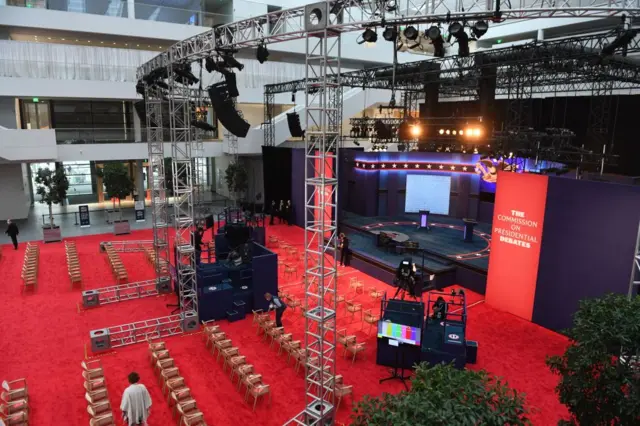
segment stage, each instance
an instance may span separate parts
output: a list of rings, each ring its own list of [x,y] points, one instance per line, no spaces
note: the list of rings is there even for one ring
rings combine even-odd
[[[432,215],[429,219],[430,230],[418,229],[418,215],[412,214],[389,217],[364,217],[356,214],[345,212],[340,229],[350,237],[350,248],[355,256],[366,258],[389,267],[396,268],[403,257],[411,256],[417,265],[422,265],[422,256],[421,252],[397,254],[393,251],[376,246],[376,236],[379,232],[392,233],[396,241],[401,242],[409,240],[418,242],[420,249],[425,249],[424,266],[428,273],[436,275],[454,270],[460,265],[478,272],[486,274],[488,267],[488,259],[490,248],[490,225],[479,223],[475,226],[473,242],[463,242],[463,224],[461,219]]]

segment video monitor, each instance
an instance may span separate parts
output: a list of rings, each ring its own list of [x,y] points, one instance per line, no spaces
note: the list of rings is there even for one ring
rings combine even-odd
[[[384,337],[398,341],[402,343],[419,346],[421,345],[421,328],[404,325],[382,320],[378,322],[378,338],[384,338]]]

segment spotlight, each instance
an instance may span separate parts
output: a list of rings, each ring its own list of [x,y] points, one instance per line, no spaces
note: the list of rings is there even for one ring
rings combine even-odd
[[[353,142],[355,145],[359,147],[360,145],[359,141],[355,139],[354,138]]]
[[[482,129],[477,128],[475,129],[474,130],[474,136],[477,137],[481,136],[482,131],[480,130]]]
[[[418,32],[416,28],[413,26],[408,26],[404,31],[404,36],[409,40],[416,40],[418,36]]]
[[[475,23],[472,28],[472,32],[475,37],[478,38],[482,37],[488,30],[489,26],[487,22],[482,20],[480,20]]]
[[[422,130],[418,124],[411,126],[411,134],[414,138],[418,138],[421,135],[422,131]]]
[[[440,37],[441,37],[441,31],[439,27],[437,26],[432,26],[426,31],[426,36],[433,41],[434,41]]]
[[[458,44],[458,55],[462,57],[466,57],[469,56],[470,52],[469,45],[469,36],[463,31],[456,36],[456,37]]]
[[[448,135],[450,134],[450,130],[448,128],[445,133]]]
[[[262,64],[267,61],[267,60],[269,56],[269,52],[265,44],[263,43],[258,46],[256,54],[256,57],[260,64]]]
[[[443,135],[444,133],[444,129],[440,129],[439,132],[440,135]]]
[[[190,64],[182,63],[184,64],[175,64],[173,67],[173,71],[175,74],[174,80],[182,84],[187,85],[191,85],[199,83],[199,79],[192,74]]]
[[[358,44],[369,43],[375,43],[377,40],[377,35],[376,31],[372,30],[371,28],[367,28],[363,33],[362,36],[362,40],[357,42]]]
[[[460,134],[461,136],[465,134],[464,133],[463,130],[460,130],[459,132],[459,136]]]
[[[214,59],[212,57],[209,57],[205,58],[205,68],[207,71],[207,72],[211,73],[218,70],[218,66]]]
[[[386,27],[384,31],[383,32],[383,36],[384,40],[389,41],[395,41],[398,35],[396,27]]]
[[[240,71],[242,71],[244,67],[244,65],[238,61],[230,54],[226,54],[222,56],[222,58],[226,66],[230,68],[236,68]]]
[[[444,40],[440,35],[437,39],[432,39],[432,43],[434,47],[434,56],[436,57],[445,58]]]
[[[466,136],[469,137],[473,135],[473,130],[469,128],[467,128],[465,132]]]
[[[392,12],[396,10],[397,8],[397,4],[396,0],[388,0],[385,5],[385,6],[387,12]]]
[[[205,131],[215,131],[216,129],[217,128],[207,123],[202,121],[197,120],[192,123],[192,125],[195,127]]]
[[[457,38],[464,30],[464,28],[462,24],[458,22],[454,22],[449,26],[448,31],[449,34]]]
[[[457,134],[456,130],[453,130],[452,133],[454,136]]]

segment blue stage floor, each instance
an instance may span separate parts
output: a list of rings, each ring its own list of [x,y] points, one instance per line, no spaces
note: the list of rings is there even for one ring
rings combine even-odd
[[[387,233],[394,233],[399,240],[407,239],[418,242],[421,248],[426,250],[424,262],[425,268],[437,273],[452,269],[456,263],[461,263],[486,271],[488,267],[491,225],[487,224],[478,224],[475,228],[473,241],[468,243],[463,241],[463,224],[461,219],[433,215],[430,219],[431,230],[417,229],[418,215],[408,215],[389,217],[365,217],[346,212],[341,225],[341,231],[348,234],[351,242],[350,247],[353,251],[395,268],[406,255],[387,252],[383,249],[376,247],[376,233],[383,231]],[[421,253],[412,255],[414,262],[419,266],[422,262]]]

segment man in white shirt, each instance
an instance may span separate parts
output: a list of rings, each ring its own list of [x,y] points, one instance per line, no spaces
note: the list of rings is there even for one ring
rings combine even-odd
[[[121,408],[125,422],[130,426],[147,426],[147,421],[152,403],[149,393],[145,386],[139,383],[140,377],[136,372],[131,372],[128,377],[130,385],[124,391],[120,408]]]

